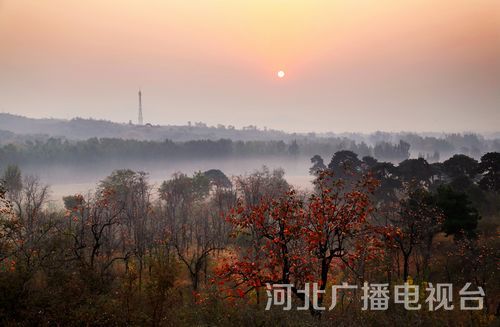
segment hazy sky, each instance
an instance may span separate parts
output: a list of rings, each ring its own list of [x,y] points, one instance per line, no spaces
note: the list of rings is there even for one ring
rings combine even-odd
[[[0,111],[36,117],[92,117],[124,122],[137,119],[137,89],[142,87],[145,121],[155,124],[184,124],[202,120],[212,126],[218,123],[242,126],[252,124],[291,131],[454,131],[500,131],[500,1],[496,0],[239,0],[0,0]],[[286,74],[282,80],[277,77],[277,70],[284,70]]]

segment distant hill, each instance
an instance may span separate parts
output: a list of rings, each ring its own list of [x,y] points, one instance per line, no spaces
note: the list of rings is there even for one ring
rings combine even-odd
[[[211,127],[201,123],[190,126],[166,126],[152,125],[142,126],[131,124],[116,123],[111,121],[77,118],[69,120],[57,119],[36,119],[5,113],[0,113],[0,130],[9,131],[18,134],[42,134],[54,137],[61,137],[72,140],[80,140],[94,137],[101,138],[118,138],[142,140],[153,140],[157,141],[168,139],[175,141],[182,141],[206,139],[213,140],[224,138],[235,140],[290,140],[297,137],[297,134],[289,134],[281,131],[271,130],[262,131],[252,126],[242,129],[237,129],[220,125],[219,127]]]

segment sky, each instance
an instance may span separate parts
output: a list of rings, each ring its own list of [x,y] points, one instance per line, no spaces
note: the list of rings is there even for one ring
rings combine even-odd
[[[0,111],[33,117],[52,117],[57,118],[90,117],[121,122],[137,121],[137,91],[142,88],[144,120],[153,124],[184,124],[201,121],[211,125],[221,124],[239,127],[250,125],[299,132],[370,132],[375,131],[498,132],[500,124],[500,0],[490,0],[202,0],[0,0]],[[282,79],[276,75],[281,69],[286,73]]]

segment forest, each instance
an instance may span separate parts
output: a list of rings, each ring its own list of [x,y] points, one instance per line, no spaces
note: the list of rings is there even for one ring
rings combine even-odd
[[[0,112],[0,163],[6,164],[37,163],[74,163],[91,160],[97,160],[151,158],[202,158],[224,156],[240,157],[253,156],[293,156],[299,154],[311,157],[317,154],[328,156],[340,150],[349,150],[361,156],[371,156],[381,160],[397,163],[410,157],[422,157],[431,162],[443,161],[457,153],[465,154],[478,160],[486,152],[500,152],[500,136],[496,133],[413,133],[409,132],[339,133],[289,133],[251,125],[240,128],[222,125],[210,126],[201,122],[184,125],[145,125],[123,124],[102,120],[77,118],[69,120],[55,119],[34,119]]]
[[[499,253],[498,224],[500,209],[500,152],[487,152],[477,159],[458,153],[445,160],[409,159],[407,143],[402,142],[389,148],[381,146],[361,155],[348,149],[333,151],[328,157],[318,154],[312,156],[310,172],[314,179],[311,190],[296,189],[285,180],[283,170],[263,167],[247,174],[228,176],[216,167],[190,175],[179,172],[165,178],[161,185],[154,187],[149,181],[147,172],[121,169],[112,172],[97,185],[94,193],[69,194],[63,198],[64,207],[48,205],[50,188],[36,176],[24,173],[15,163],[5,164],[1,174],[0,213],[0,322],[3,326],[44,325],[260,326],[398,325],[403,320],[408,325],[456,326],[463,325],[486,326],[498,322],[500,312],[498,266]],[[409,311],[391,301],[387,311],[362,311],[360,300],[361,287],[365,282],[398,285],[406,282],[424,289],[432,283],[452,283],[454,310],[427,310]],[[16,153],[18,159],[59,160],[58,153],[69,157],[120,152],[120,146],[135,148],[136,154],[163,146],[178,152],[195,144],[149,143],[93,139],[75,145],[51,139],[36,152],[29,145],[23,150],[2,147],[2,161]],[[266,310],[268,284],[293,284],[291,300],[301,306],[306,301],[301,289],[317,282],[321,292],[344,282],[359,286],[358,290],[343,293],[332,310],[283,311],[278,305]],[[485,290],[483,310],[461,311],[458,291],[468,282],[473,290]],[[272,144],[291,156],[301,145]],[[318,298],[318,305],[332,303],[332,293],[324,292]],[[236,142],[220,141],[211,145],[234,149]],[[205,142],[201,146],[213,155],[225,155]]]
[[[420,136],[408,137],[408,143],[401,138],[398,142],[392,143],[388,134],[381,137],[372,145],[345,137],[341,138],[293,139],[288,142],[282,140],[236,141],[230,139],[177,141],[168,140],[158,141],[114,138],[92,138],[84,140],[70,140],[56,137],[27,139],[16,142],[0,143],[0,167],[10,164],[20,165],[25,164],[70,164],[74,165],[84,162],[93,162],[100,163],[113,160],[136,160],[146,158],[150,160],[159,159],[173,159],[234,158],[241,158],[269,156],[280,157],[313,156],[317,154],[327,155],[343,150],[349,150],[361,156],[370,156],[377,159],[396,163],[412,157],[421,157],[432,163],[451,156],[451,152],[460,144],[460,153],[468,154],[477,159],[483,154],[490,151],[497,151],[500,147],[498,138],[491,142],[484,142],[474,134],[468,135],[449,135],[447,139],[435,139],[427,142]],[[454,147],[453,143],[459,144]]]

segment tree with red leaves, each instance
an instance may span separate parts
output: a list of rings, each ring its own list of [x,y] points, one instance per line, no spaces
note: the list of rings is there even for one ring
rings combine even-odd
[[[242,297],[249,292],[266,284],[293,284],[292,291],[299,299],[304,300],[304,294],[297,291],[308,282],[319,282],[320,290],[324,290],[330,277],[334,258],[338,259],[345,265],[349,265],[357,256],[356,252],[363,248],[355,245],[358,240],[363,240],[367,246],[377,235],[377,229],[369,223],[368,216],[373,210],[370,198],[378,182],[368,175],[364,176],[350,183],[340,179],[336,180],[330,171],[322,171],[316,181],[316,193],[310,196],[308,200],[304,200],[292,189],[277,199],[263,200],[257,205],[246,205],[240,200],[227,219],[239,234],[251,235],[250,244],[245,251],[240,251],[239,256],[228,259],[217,269],[217,276],[223,280],[219,284],[232,286],[225,289],[229,296],[234,295]]]

